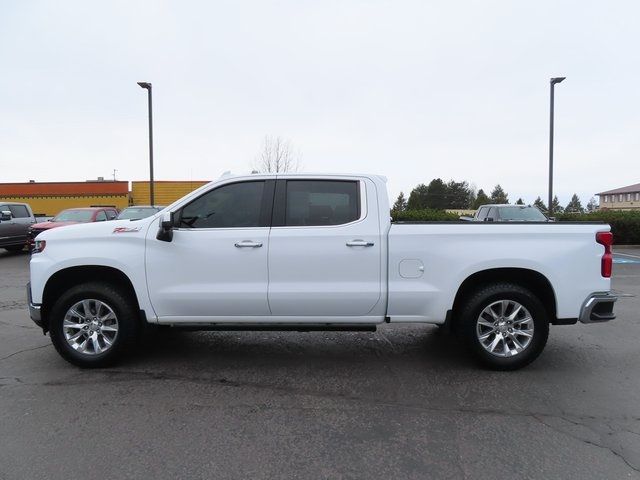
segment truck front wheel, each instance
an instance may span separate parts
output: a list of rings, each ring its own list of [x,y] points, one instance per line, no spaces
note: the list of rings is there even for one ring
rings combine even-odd
[[[59,297],[50,311],[49,320],[50,335],[54,346],[61,356],[71,363],[84,368],[101,367],[110,365],[120,358],[135,340],[138,323],[135,308],[131,299],[121,291],[110,284],[98,282],[90,282],[73,287]]]
[[[506,283],[496,283],[481,288],[467,298],[459,314],[458,331],[477,358],[487,367],[498,370],[514,370],[526,366],[538,357],[546,345],[549,331],[549,323],[547,311],[537,297],[530,291],[516,284]]]

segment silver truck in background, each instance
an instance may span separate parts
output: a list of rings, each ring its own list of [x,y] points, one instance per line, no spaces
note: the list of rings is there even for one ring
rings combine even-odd
[[[10,251],[19,251],[25,248],[27,244],[28,232],[29,227],[36,222],[36,220],[30,206],[26,203],[8,202],[2,202],[0,205],[0,247]]]

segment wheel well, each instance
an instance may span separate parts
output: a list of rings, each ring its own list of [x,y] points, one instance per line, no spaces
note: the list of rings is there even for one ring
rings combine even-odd
[[[45,325],[48,324],[48,313],[57,298],[70,288],[83,283],[97,280],[114,285],[121,289],[135,303],[137,311],[139,309],[137,297],[133,285],[127,275],[115,268],[111,267],[95,265],[87,265],[67,268],[57,272],[49,278],[45,286],[43,294],[42,311],[42,318]]]
[[[496,268],[477,272],[468,277],[461,285],[456,295],[453,306],[453,318],[456,319],[456,313],[460,308],[464,300],[481,286],[491,283],[502,282],[507,282],[516,284],[531,291],[539,298],[547,311],[551,323],[556,322],[556,300],[554,291],[548,279],[543,275],[536,271],[522,268]]]

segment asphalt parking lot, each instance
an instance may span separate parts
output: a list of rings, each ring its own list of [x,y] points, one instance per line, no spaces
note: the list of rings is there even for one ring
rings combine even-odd
[[[552,327],[548,348],[536,362],[522,371],[502,373],[479,370],[457,342],[428,326],[386,326],[375,333],[286,333],[182,332],[152,336],[134,357],[114,368],[87,372],[65,363],[27,315],[23,289],[28,277],[28,254],[0,253],[0,479],[185,478],[488,478],[640,478],[640,263],[615,263],[613,288],[622,295],[616,306],[618,318],[608,324]],[[626,258],[640,257],[640,249],[625,249]]]

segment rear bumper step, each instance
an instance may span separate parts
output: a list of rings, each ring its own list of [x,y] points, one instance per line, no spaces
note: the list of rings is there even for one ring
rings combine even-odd
[[[617,296],[616,296],[606,292],[604,293],[595,293],[586,299],[581,310],[579,320],[582,323],[599,323],[609,321],[617,318],[613,311],[614,304],[617,300]]]

